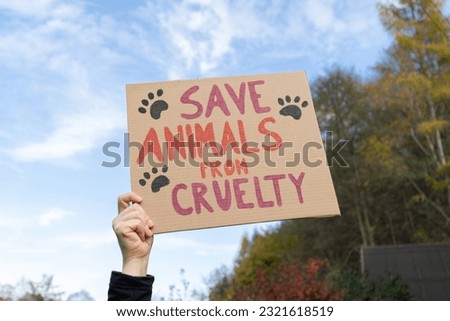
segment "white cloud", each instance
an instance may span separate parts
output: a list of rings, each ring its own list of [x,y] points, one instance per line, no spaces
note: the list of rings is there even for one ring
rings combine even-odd
[[[261,69],[273,59],[296,59],[306,57],[327,62],[332,61],[355,46],[369,47],[381,39],[379,24],[372,11],[364,9],[367,4],[356,4],[352,1],[322,0],[290,1],[283,2],[210,0],[147,1],[146,6],[137,9],[139,18],[133,17],[119,21],[110,16],[88,13],[83,3],[63,0],[16,1],[0,0],[0,8],[17,14],[6,18],[14,22],[11,30],[0,30],[0,57],[3,67],[15,71],[34,97],[37,102],[31,113],[37,113],[42,120],[38,126],[44,132],[15,142],[15,146],[6,151],[16,161],[42,161],[72,159],[80,153],[91,150],[115,130],[125,128],[125,111],[119,86],[126,64],[154,71],[156,65],[168,74],[157,76],[161,80],[165,76],[171,79],[213,75],[222,71],[227,74],[228,67],[236,62],[257,62],[253,57],[261,56]],[[24,110],[30,107],[8,96],[3,103]],[[20,120],[11,127],[20,128]],[[22,19],[30,16],[37,19]]]
[[[168,50],[170,58],[164,64],[168,72],[169,78],[183,78],[189,75],[209,76],[218,70],[225,70],[230,63],[244,59],[252,61],[252,57],[264,55],[290,58],[307,57],[311,58],[339,56],[340,52],[348,51],[353,46],[374,46],[374,39],[381,40],[386,38],[373,10],[367,10],[367,3],[355,3],[354,1],[316,0],[273,2],[266,1],[178,0],[163,7],[152,1],[148,1],[145,8],[139,8],[143,25],[149,16],[156,16],[156,21],[163,35],[164,45],[160,50]]]
[[[105,135],[115,129],[122,127],[123,124],[124,114],[112,109],[105,103],[99,102],[99,105],[75,115],[71,114],[61,116],[58,120],[56,127],[42,142],[38,142],[26,143],[11,150],[10,153],[16,160],[27,162],[39,161],[57,159],[64,159],[75,156],[79,153],[84,152],[96,146]]]
[[[54,2],[53,0],[17,0],[13,1],[7,0],[0,0],[0,8],[4,9],[20,14],[30,16],[42,16],[48,14]]]
[[[208,74],[219,66],[223,61],[234,54],[233,40],[242,39],[254,39],[262,36],[271,30],[253,12],[254,2],[231,3],[224,0],[187,0],[171,3],[166,7],[157,8],[157,22],[170,45],[169,50],[172,56],[168,65],[168,77],[172,79],[177,78],[182,78],[191,73]],[[142,20],[155,12],[155,3],[148,0],[146,7],[140,9]]]
[[[0,0],[0,8],[2,7],[13,10],[14,15],[5,18],[10,22],[0,30],[1,37],[0,44],[0,55],[4,60],[4,64],[14,66],[23,70],[31,67],[35,68],[34,72],[48,70],[52,62],[56,58],[65,56],[67,62],[76,61],[73,56],[77,45],[83,47],[83,41],[88,41],[97,37],[98,32],[95,28],[95,23],[91,22],[91,17],[85,14],[82,6],[57,0],[47,1],[6,1]],[[24,19],[29,14],[43,19]],[[59,72],[64,71],[60,68]]]
[[[332,8],[322,1],[320,0],[309,0],[304,4],[306,16],[313,24],[317,28],[320,30],[324,30],[328,29],[333,26],[336,19],[333,12]]]
[[[13,229],[19,229],[25,225],[26,224],[26,220],[22,218],[19,218],[14,215],[3,215],[1,216],[0,217],[0,228]]]
[[[0,0],[0,7],[13,11],[16,15],[9,18],[14,22],[24,15],[38,16],[42,19],[10,24],[15,28],[8,30],[0,30],[0,57],[5,65],[22,79],[26,79],[28,89],[21,101],[27,100],[27,91],[35,103],[33,111],[42,120],[36,127],[42,126],[48,132],[37,136],[30,130],[31,135],[15,142],[15,147],[1,150],[17,161],[45,161],[71,158],[95,147],[114,130],[125,127],[125,110],[122,105],[121,92],[110,93],[111,86],[117,87],[113,80],[117,75],[113,69],[124,60],[117,50],[109,48],[115,46],[114,37],[115,21],[109,18],[91,15],[85,12],[83,6],[63,1],[21,1],[13,2]],[[18,105],[14,97],[11,102],[3,101],[4,105]],[[17,124],[13,128],[20,128],[20,117]],[[20,103],[18,108],[30,108]],[[44,81],[36,82],[39,78]]]
[[[73,233],[62,236],[57,237],[58,241],[75,245],[80,246],[83,248],[92,248],[100,246],[112,244],[117,242],[116,238],[112,230],[107,230],[109,231],[89,232],[77,233]]]
[[[52,208],[38,216],[38,224],[41,226],[48,226],[54,222],[57,221],[61,220],[66,217],[74,215],[74,213],[69,211],[64,210],[59,208]]]
[[[25,173],[24,170],[19,167],[13,163],[9,162],[3,161],[0,160],[0,166],[9,168],[11,170],[20,175],[24,174]],[[4,151],[0,150],[0,154],[5,153]]]

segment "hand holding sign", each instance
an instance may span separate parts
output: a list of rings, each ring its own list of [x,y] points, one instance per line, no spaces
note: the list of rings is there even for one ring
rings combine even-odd
[[[142,207],[156,214],[153,218],[156,224],[155,233],[294,218],[338,215],[339,211],[307,82],[305,73],[263,75],[128,85],[127,96],[132,189],[143,197]]]
[[[121,249],[123,260],[122,273],[134,276],[146,276],[150,250],[153,243],[153,233],[152,229],[154,225],[153,222],[139,204],[143,199],[135,193],[128,193],[118,197],[118,208],[119,214],[113,221],[113,229],[116,234]]]

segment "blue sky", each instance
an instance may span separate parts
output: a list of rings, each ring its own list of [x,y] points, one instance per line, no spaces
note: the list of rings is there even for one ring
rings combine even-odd
[[[102,145],[109,141],[123,142],[123,135],[126,130],[125,84],[191,78],[280,72],[305,70],[312,81],[334,65],[354,68],[356,72],[366,77],[370,76],[370,68],[380,57],[391,40],[378,21],[375,0],[361,0],[228,1],[224,0],[130,1],[0,0],[0,178],[0,199],[2,206],[0,213],[0,283],[15,284],[22,276],[39,281],[43,273],[54,275],[54,283],[68,294],[85,288],[96,300],[105,300],[110,270],[121,268],[121,256],[110,224],[116,213],[116,197],[130,189],[129,168],[105,168],[100,165],[107,157],[102,154]],[[179,270],[184,268],[192,289],[204,290],[203,278],[223,264],[230,266],[236,256],[242,236],[267,225],[249,225],[157,235],[150,261],[150,271],[157,279],[154,288],[155,297],[167,296],[170,284],[179,284]]]

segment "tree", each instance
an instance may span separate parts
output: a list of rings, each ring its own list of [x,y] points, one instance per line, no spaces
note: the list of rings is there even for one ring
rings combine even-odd
[[[418,173],[409,177],[409,183],[416,191],[415,200],[420,200],[425,206],[429,207],[441,217],[441,222],[448,225],[450,221],[450,164],[448,160],[450,147],[448,132],[450,113],[449,107],[450,103],[450,26],[449,19],[443,15],[443,0],[400,0],[398,5],[380,5],[379,9],[382,22],[389,32],[391,32],[395,40],[387,52],[385,61],[377,65],[378,79],[373,85],[372,92],[378,107],[400,120],[395,134],[397,138],[395,147],[409,160],[415,157],[422,162],[413,161],[407,171]]]
[[[64,292],[58,292],[54,289],[56,288],[53,284],[53,276],[43,275],[41,280],[37,282],[32,281],[24,278],[18,282],[15,286],[9,285],[0,285],[0,296],[2,300],[6,300],[8,301],[12,300],[23,301],[54,301],[61,300],[62,296]]]
[[[67,301],[92,301],[94,300],[90,294],[85,290],[81,290],[81,291],[74,293],[70,294],[67,298]]]
[[[412,298],[407,285],[403,282],[399,276],[393,275],[388,275],[385,277],[374,282],[367,280],[366,276],[351,268],[345,268],[336,275],[332,281],[332,287],[337,288],[344,288],[343,299],[346,300],[400,300],[404,301]]]
[[[64,292],[55,290],[57,289],[53,282],[53,276],[49,275],[43,275],[41,281],[33,281],[23,277],[16,285],[2,284],[0,286],[0,301],[58,301],[63,300]],[[94,300],[86,290],[82,290],[68,296],[67,300],[77,301],[84,300]]]
[[[242,241],[240,254],[237,259],[235,265],[233,282],[240,285],[244,286],[254,281],[257,271],[262,269],[269,271],[275,267],[281,262],[289,257],[298,242],[295,235],[285,235],[278,233],[278,229],[274,229],[265,231],[258,233],[256,231],[250,241],[245,235]]]
[[[257,271],[255,280],[238,291],[234,291],[233,300],[279,300],[283,301],[296,300],[339,300],[343,298],[344,290],[332,290],[329,286],[322,273],[324,269],[328,266],[328,262],[325,260],[310,259],[304,264],[298,260],[286,261],[279,263],[271,272],[264,268]]]
[[[450,21],[442,12],[443,0],[399,0],[392,4],[378,6],[381,20],[394,39],[383,60],[375,66],[376,78],[364,84],[353,72],[334,67],[312,84],[313,98],[326,145],[334,147],[334,142],[342,138],[349,141],[338,151],[343,158],[335,164],[329,156],[329,163],[342,216],[323,219],[308,219],[284,221],[275,229],[267,233],[258,233],[252,238],[244,238],[238,260],[230,273],[221,276],[220,291],[216,292],[228,299],[250,289],[261,290],[259,283],[275,286],[271,278],[281,265],[298,259],[306,263],[310,258],[327,259],[331,266],[330,275],[346,280],[343,284],[349,284],[347,294],[366,299],[389,298],[394,299],[407,298],[407,291],[394,277],[375,285],[369,284],[357,270],[359,263],[359,249],[361,245],[450,242],[450,107]],[[346,267],[351,267],[353,272],[347,275]]]
[[[169,285],[169,293],[167,298],[162,296],[155,299],[157,300],[166,301],[164,300],[175,301],[199,300],[201,301],[206,300],[207,296],[203,291],[194,289],[195,290],[190,290],[190,283],[187,279],[185,273],[187,272],[183,269],[180,269],[179,274],[180,278],[178,283]]]
[[[335,164],[329,159],[329,164],[334,181],[339,182],[336,186],[336,192],[343,212],[352,216],[357,222],[361,240],[364,245],[375,245],[374,231],[369,212],[368,197],[364,187],[364,179],[362,171],[362,160],[358,152],[361,141],[372,124],[368,107],[364,86],[358,77],[352,72],[335,67],[324,76],[319,77],[313,84],[313,94],[318,116],[322,130],[332,134],[325,136],[327,145],[333,144],[333,140],[344,138],[347,142],[341,152],[345,164]]]
[[[208,299],[212,301],[221,300],[231,300],[231,287],[232,277],[230,272],[227,267],[223,265],[223,266],[214,270],[206,281],[208,288]]]

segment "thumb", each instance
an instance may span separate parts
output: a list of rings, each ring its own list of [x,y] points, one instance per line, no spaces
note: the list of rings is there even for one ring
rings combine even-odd
[[[142,198],[140,196],[133,192],[130,192],[119,196],[118,199],[118,212],[121,213],[122,211],[130,206],[129,202],[136,203],[140,203],[142,202]]]

